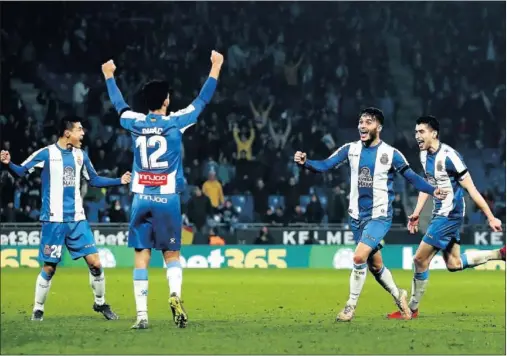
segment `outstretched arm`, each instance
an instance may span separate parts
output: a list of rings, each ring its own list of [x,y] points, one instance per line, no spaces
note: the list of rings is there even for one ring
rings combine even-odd
[[[481,194],[480,194],[475,186],[470,174],[465,174],[461,179],[459,183],[462,187],[466,189],[472,199],[475,203],[483,212],[486,216],[489,224],[493,231],[502,231],[502,225],[501,221],[494,216],[492,212],[487,203]]]
[[[48,152],[46,148],[42,148],[35,152],[31,155],[20,165],[14,164],[11,160],[10,153],[7,151],[1,151],[0,156],[0,161],[4,164],[8,165],[9,170],[17,176],[20,177],[24,176],[27,173],[31,173],[36,168],[43,168],[46,160],[48,157]]]
[[[98,187],[107,187],[116,186],[120,185],[125,184],[126,177],[118,178],[111,178],[107,177],[99,176],[93,166],[87,154],[83,152],[84,160],[83,174],[85,179],[89,181],[91,186]],[[127,179],[130,181],[130,178]]]
[[[395,149],[393,155],[392,163],[392,167],[406,179],[409,183],[415,187],[418,191],[433,195],[436,189],[432,186],[410,168],[408,162],[401,152]]]
[[[325,172],[348,160],[348,155],[350,144],[345,144],[347,145],[342,146],[331,155],[331,156],[324,160],[306,160],[306,153],[297,151],[294,158],[295,162],[312,171],[317,172]]]

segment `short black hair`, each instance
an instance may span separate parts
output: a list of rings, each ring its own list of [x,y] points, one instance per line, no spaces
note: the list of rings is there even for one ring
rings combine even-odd
[[[439,120],[435,117],[430,115],[425,115],[427,116],[422,116],[417,119],[416,123],[417,125],[422,124],[427,124],[432,130],[437,132],[437,136],[438,138],[440,127]]]
[[[146,83],[143,87],[142,92],[144,99],[145,103],[149,110],[156,110],[161,108],[163,104],[169,93],[169,85],[167,81],[161,80],[153,80]]]
[[[60,121],[58,131],[59,137],[63,137],[64,135],[65,130],[72,130],[74,126],[75,123],[82,123],[82,118],[72,115],[65,115]]]
[[[368,107],[370,108],[366,108],[361,111],[360,116],[364,115],[368,115],[374,118],[382,125],[384,124],[384,116],[382,110],[379,109],[374,107]]]

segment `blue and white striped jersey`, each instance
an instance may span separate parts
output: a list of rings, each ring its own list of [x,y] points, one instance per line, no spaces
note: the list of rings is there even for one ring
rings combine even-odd
[[[394,172],[402,173],[409,168],[408,162],[400,152],[391,146],[383,142],[373,147],[367,147],[360,141],[344,144],[327,159],[323,161],[315,161],[307,160],[304,166],[320,171],[326,171],[347,162],[350,168],[350,183],[349,214],[352,218],[360,220],[373,219],[381,217],[392,218],[392,203],[394,199],[393,182]]]
[[[465,214],[464,190],[459,181],[468,171],[461,155],[451,147],[445,144],[441,143],[438,149],[434,154],[424,150],[420,154],[420,159],[425,172],[427,181],[432,185],[448,191],[447,197],[441,201],[434,198],[434,205],[433,214],[453,218],[462,218]]]
[[[69,149],[63,149],[56,144],[52,144],[36,151],[23,162],[20,167],[10,162],[9,166],[18,176],[33,172],[35,168],[42,168],[42,204],[40,220],[52,222],[72,222],[86,219],[80,189],[82,176],[94,186],[112,186],[121,184],[121,178],[116,179],[99,177],[87,155],[83,150],[75,148]]]
[[[166,116],[149,113],[148,115],[127,110],[120,115],[120,125],[132,134],[134,158],[132,173],[131,191],[134,193],[155,194],[153,195],[181,193],[184,189],[185,183],[182,160],[182,136],[185,130],[196,123],[199,115],[203,110],[206,104],[203,100],[198,97],[186,108]]]

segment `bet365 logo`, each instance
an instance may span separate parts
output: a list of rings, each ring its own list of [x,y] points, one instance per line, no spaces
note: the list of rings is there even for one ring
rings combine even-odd
[[[247,251],[235,248],[217,249],[213,250],[206,256],[194,254],[186,258],[181,255],[180,262],[184,268],[222,268],[226,267],[239,268],[287,268],[287,264],[285,260],[287,253],[286,249],[254,249]]]
[[[0,252],[0,267],[3,268],[8,267],[15,268],[24,267],[35,268],[39,268],[40,266],[38,259],[39,249],[2,249]]]

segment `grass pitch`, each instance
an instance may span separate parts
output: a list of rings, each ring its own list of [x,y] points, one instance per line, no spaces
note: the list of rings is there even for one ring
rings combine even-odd
[[[427,291],[422,303],[420,319],[408,321],[386,320],[385,314],[396,309],[391,297],[369,275],[360,300],[355,319],[350,323],[336,323],[334,319],[348,297],[349,271],[319,270],[184,270],[183,296],[190,319],[188,329],[177,329],[171,321],[168,305],[168,287],[164,269],[149,270],[149,308],[150,330],[129,330],[136,318],[131,269],[106,270],[107,300],[122,320],[108,321],[92,311],[93,298],[86,269],[60,269],[55,275],[48,298],[43,323],[30,322],[35,280],[38,269],[1,269],[1,353],[18,354],[289,354],[505,354],[505,271],[468,271],[453,274],[443,271],[432,271]],[[392,271],[397,283],[410,291],[412,274],[408,271]]]

